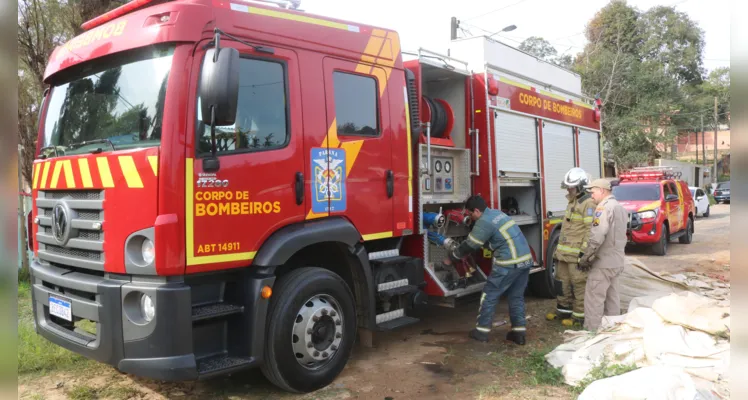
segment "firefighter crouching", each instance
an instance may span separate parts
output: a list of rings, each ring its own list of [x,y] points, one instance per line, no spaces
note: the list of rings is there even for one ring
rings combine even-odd
[[[556,278],[562,282],[561,292],[557,297],[556,313],[550,313],[546,316],[548,320],[561,319],[564,326],[584,327],[584,297],[588,273],[578,268],[578,261],[587,244],[589,231],[593,221],[593,216],[596,206],[591,196],[583,187],[589,183],[588,175],[582,168],[573,168],[566,173],[561,187],[568,190],[567,198],[568,202],[564,218],[562,222],[559,241],[553,256],[558,261],[556,269]]]
[[[589,272],[585,294],[585,317],[584,329],[594,331],[600,327],[603,315],[612,316],[620,315],[619,283],[618,278],[624,269],[627,221],[627,212],[617,201],[611,192],[611,183],[604,179],[598,179],[585,187],[590,192],[597,206],[595,212],[588,242],[588,246],[579,262],[580,268]]]
[[[476,326],[469,334],[471,338],[485,342],[492,327],[494,313],[500,297],[507,294],[510,318],[512,327],[506,339],[521,345],[525,344],[526,327],[524,293],[528,282],[529,272],[533,264],[532,256],[526,239],[517,225],[509,216],[498,210],[488,208],[483,198],[479,196],[472,196],[467,201],[465,206],[475,224],[467,239],[459,245],[448,251],[449,257],[443,261],[448,265],[485,246],[493,252],[493,261],[492,270],[483,289],[480,304],[478,320]]]

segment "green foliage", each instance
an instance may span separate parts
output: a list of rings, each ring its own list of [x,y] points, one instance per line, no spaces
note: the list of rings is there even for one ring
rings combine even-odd
[[[631,364],[610,364],[605,358],[601,363],[593,367],[588,374],[573,390],[575,394],[580,394],[592,383],[599,380],[624,374],[639,368],[635,365]]]
[[[555,47],[545,39],[536,36],[532,36],[524,40],[518,47],[518,49],[533,55],[543,60],[547,61],[564,68],[570,69],[573,64],[573,57],[567,54],[559,55]]]

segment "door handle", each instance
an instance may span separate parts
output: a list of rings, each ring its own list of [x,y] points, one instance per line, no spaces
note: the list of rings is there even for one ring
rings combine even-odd
[[[296,204],[301,205],[304,200],[304,181],[303,177],[304,177],[302,172],[297,172],[295,176],[295,184]]]
[[[387,194],[388,198],[392,198],[394,194],[394,174],[392,170],[387,170],[387,184]]]

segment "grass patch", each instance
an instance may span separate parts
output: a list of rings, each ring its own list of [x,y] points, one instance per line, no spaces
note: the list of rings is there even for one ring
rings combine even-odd
[[[98,399],[97,389],[87,385],[79,385],[66,392],[68,399],[73,400],[94,400]]]
[[[509,374],[518,373],[523,376],[524,383],[528,385],[541,385],[560,386],[564,384],[564,379],[560,368],[553,368],[546,360],[544,356],[554,349],[549,348],[541,350],[533,350],[526,354],[517,354],[511,355],[503,352],[495,353],[494,359],[498,358],[499,360],[490,363],[505,370]]]
[[[496,396],[501,394],[505,392],[505,387],[498,382],[493,383],[483,387],[479,391],[479,399],[482,399],[486,397]]]
[[[98,388],[83,384],[74,387],[66,392],[67,397],[72,400],[96,400],[102,398],[118,400],[126,400],[143,397],[144,393],[134,388],[126,386],[119,386],[109,385],[105,387]]]
[[[81,356],[50,342],[36,333],[34,328],[33,321],[31,298],[31,287],[29,283],[19,281],[18,288],[18,374],[25,374],[36,372],[47,372],[59,369],[67,369],[74,365],[90,365],[91,361]]]
[[[576,395],[580,394],[592,383],[598,380],[620,375],[627,373],[639,368],[635,365],[631,364],[609,364],[608,360],[604,359],[601,363],[592,368],[588,374],[573,390]]]

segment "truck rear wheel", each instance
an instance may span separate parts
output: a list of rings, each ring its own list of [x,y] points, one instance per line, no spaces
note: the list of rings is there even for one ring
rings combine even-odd
[[[344,368],[350,355],[355,338],[356,318],[353,295],[344,280],[338,275],[326,269],[310,267],[306,267],[291,271],[280,278],[275,286],[269,307],[266,331],[265,359],[261,369],[264,375],[275,385],[287,391],[299,393],[311,392],[324,387],[331,383]]]
[[[556,286],[555,281],[557,260],[553,258],[559,239],[559,233],[557,232],[551,236],[545,262],[545,270],[530,275],[529,280],[529,285],[532,292],[535,296],[546,298],[556,298]]]

